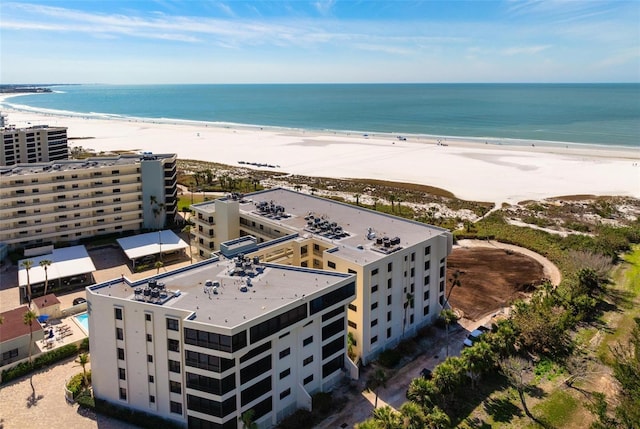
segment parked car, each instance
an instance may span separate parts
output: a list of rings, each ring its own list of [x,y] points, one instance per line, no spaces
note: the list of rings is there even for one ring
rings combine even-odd
[[[482,325],[470,333],[464,341],[463,343],[465,347],[469,347],[473,346],[474,343],[478,341],[483,334],[489,331],[490,331],[490,329]]]
[[[73,305],[79,305],[85,303],[86,303],[86,299],[82,297],[78,297],[73,300]]]
[[[430,380],[432,377],[432,372],[431,370],[427,368],[423,368],[420,373],[421,377],[427,380]]]

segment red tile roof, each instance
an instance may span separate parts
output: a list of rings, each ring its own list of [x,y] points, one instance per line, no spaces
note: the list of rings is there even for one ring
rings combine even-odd
[[[4,318],[3,324],[0,327],[0,342],[11,340],[29,334],[30,330],[29,325],[24,324],[24,315],[28,309],[26,305],[6,312],[0,313],[0,317]],[[35,333],[42,330],[40,323],[35,319],[32,325],[33,333]]]

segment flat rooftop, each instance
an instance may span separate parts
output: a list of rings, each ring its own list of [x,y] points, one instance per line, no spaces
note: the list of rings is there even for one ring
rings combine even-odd
[[[50,173],[58,171],[66,171],[96,169],[107,167],[130,165],[137,164],[146,159],[159,159],[170,158],[176,155],[172,154],[142,154],[138,155],[122,155],[114,157],[103,157],[89,158],[81,160],[63,160],[35,163],[25,163],[9,166],[0,167],[0,175],[6,177],[44,173]]]
[[[168,297],[163,303],[154,303],[152,299],[147,305],[169,307],[196,313],[193,320],[225,328],[232,328],[297,301],[301,304],[310,295],[333,285],[354,275],[272,264],[244,263],[241,269],[244,275],[237,274],[238,259],[209,260],[132,284],[117,280],[88,287],[89,294],[103,295],[141,302],[146,302],[140,291],[137,295],[135,290],[144,291],[150,280],[162,285]],[[253,278],[246,274],[252,272]]]
[[[433,237],[448,233],[445,229],[340,202],[278,188],[245,195],[240,201],[239,207],[241,216],[264,219],[266,223],[282,226],[293,232],[297,232],[301,238],[314,238],[326,242],[329,247],[335,246],[334,253],[345,259],[353,261],[362,265],[378,260],[395,251],[418,244]],[[196,205],[201,210],[211,213],[215,212],[214,201]],[[270,208],[265,210],[265,205]]]

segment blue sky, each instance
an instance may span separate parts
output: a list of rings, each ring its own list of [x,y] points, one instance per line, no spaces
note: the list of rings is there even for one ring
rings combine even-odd
[[[80,0],[18,1],[4,0],[0,6],[0,83],[235,83],[370,82],[640,82],[640,1],[448,1],[308,1]]]

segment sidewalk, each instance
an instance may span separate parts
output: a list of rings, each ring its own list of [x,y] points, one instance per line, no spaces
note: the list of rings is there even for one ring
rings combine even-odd
[[[77,404],[71,405],[65,401],[64,386],[67,380],[74,375],[82,372],[82,368],[72,358],[2,386],[0,390],[0,428],[8,429],[34,427],[41,427],[51,429],[135,429],[136,427],[117,420],[80,409]]]
[[[397,370],[384,370],[392,376],[387,382],[387,387],[378,389],[378,408],[388,405],[397,410],[407,401],[406,392],[412,379],[420,377],[420,371],[424,368],[432,369],[438,364],[446,359],[446,335],[445,330],[433,327],[433,337],[421,338],[419,348],[423,351],[419,356]],[[370,417],[374,408],[375,394],[365,390],[366,383],[370,374],[377,368],[374,363],[361,370],[359,380],[343,384],[333,392],[334,400],[338,399],[346,405],[340,412],[329,417],[315,427],[318,429],[344,429],[353,428],[356,423],[360,423]],[[489,316],[471,325],[467,322],[450,327],[449,336],[449,356],[459,355],[463,346],[463,341],[470,331],[474,329],[483,322],[487,323]]]

